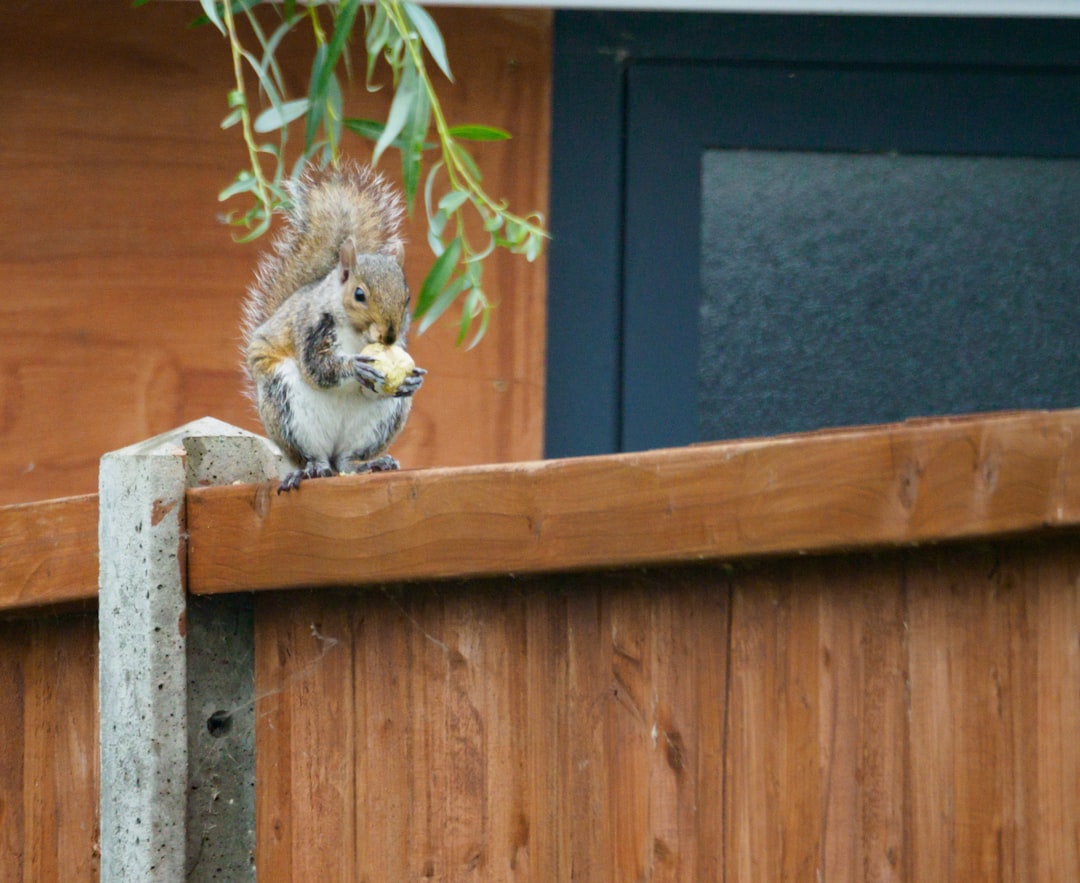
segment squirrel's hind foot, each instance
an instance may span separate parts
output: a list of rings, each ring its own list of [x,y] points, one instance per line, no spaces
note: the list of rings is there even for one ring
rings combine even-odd
[[[392,471],[396,471],[400,469],[400,464],[394,457],[388,454],[385,454],[372,460],[357,463],[353,471],[356,474]]]
[[[277,490],[278,495],[283,491],[287,492],[297,488],[303,480],[313,478],[324,478],[336,475],[337,471],[326,462],[308,461],[303,468],[291,471],[282,480]]]

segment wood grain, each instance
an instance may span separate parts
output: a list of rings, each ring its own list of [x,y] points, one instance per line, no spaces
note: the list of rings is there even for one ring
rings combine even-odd
[[[1080,525],[1080,410],[994,415],[975,419],[930,421],[613,456],[499,466],[348,477],[306,483],[299,492],[276,496],[269,485],[194,489],[188,492],[189,586],[195,594],[320,585],[357,585],[399,580],[537,572],[923,543]]]
[[[206,415],[258,432],[259,423],[243,392],[238,345],[240,306],[258,254],[269,240],[239,247],[219,219],[218,193],[247,162],[236,130],[220,130],[232,74],[227,50],[214,28],[187,28],[198,9],[195,3],[154,3],[132,10],[129,4],[46,0],[26,6],[6,24],[0,79],[5,101],[0,171],[8,183],[0,210],[0,285],[7,292],[0,309],[0,505],[94,492],[100,455]],[[545,264],[498,253],[484,272],[485,289],[498,305],[487,341],[468,354],[453,345],[452,317],[412,342],[417,360],[431,372],[395,453],[417,467],[531,459],[541,456],[544,388]],[[482,122],[512,131],[513,140],[476,149],[492,196],[523,212],[547,209],[551,12],[436,10],[457,82],[438,85],[450,123]],[[420,210],[409,224],[406,272],[415,290],[432,264]],[[367,118],[386,114],[387,92],[369,93],[360,82],[345,90],[346,112]],[[283,44],[281,58],[288,81],[301,93],[311,68],[302,40]],[[346,149],[362,161],[370,154],[371,143],[355,138]],[[397,177],[398,163],[388,156],[381,167]]]
[[[356,817],[356,879],[524,880],[702,879],[695,875],[715,857],[699,821],[719,818],[724,669],[725,594],[715,595],[715,574],[706,572],[672,602],[665,579],[591,576],[581,590],[566,595],[549,582],[522,581],[508,591],[487,585],[454,592],[390,590],[358,598],[350,593],[267,594],[257,599],[259,634],[267,641],[257,666],[260,771],[292,778],[290,787],[271,780],[260,794],[260,832],[294,831],[286,848],[275,835],[258,859],[274,880],[299,879],[300,855],[309,856],[311,824],[338,831]],[[296,777],[307,775],[281,737],[283,726],[295,733],[299,716],[314,717],[324,730],[317,742],[343,744],[355,736],[351,770],[334,751],[324,761],[342,789],[353,782],[356,808],[319,802],[310,786],[296,788]],[[311,659],[273,652],[271,643],[329,621],[338,624],[335,667],[351,658],[352,670],[342,675],[310,674]],[[307,690],[338,696],[341,679],[355,685],[355,725],[330,709],[304,705]],[[682,610],[696,614],[695,634],[706,638],[702,645],[678,632],[685,625]],[[701,728],[710,734],[701,759],[694,740]],[[269,821],[290,812],[289,828]]]
[[[1064,536],[851,555],[497,579],[459,585],[387,586],[380,592],[270,592],[257,597],[260,642],[258,754],[262,771],[288,771],[289,784],[261,777],[260,813],[292,819],[284,866],[281,839],[260,840],[259,864],[276,880],[300,879],[278,868],[316,867],[311,830],[355,831],[355,858],[334,855],[335,868],[353,860],[357,879],[651,881],[853,879],[912,881],[935,879],[1065,880],[1080,877],[1080,740],[1080,544],[1072,531]],[[282,640],[309,642],[330,623],[334,653],[281,653]],[[322,783],[330,774],[338,788],[327,802],[303,776]],[[353,690],[355,720],[345,718],[344,684]],[[302,745],[281,741],[281,727],[305,736]],[[352,787],[353,803],[337,793]]]
[[[914,872],[916,879],[949,878],[970,874],[982,879],[1041,880],[1067,879],[1077,874],[1078,854],[1080,772],[1076,739],[1064,735],[1077,711],[1080,575],[1075,546],[1065,556],[1043,556],[1028,548],[986,549],[964,553],[964,576],[958,577],[955,565],[938,560],[912,568],[909,575],[911,712],[911,762]]]
[[[98,879],[98,771],[96,627],[94,616],[86,614],[0,622],[0,674],[5,685],[0,708],[0,881],[49,880],[91,881]]]
[[[98,499],[96,495],[29,504],[0,507],[0,610],[22,608],[96,599],[98,583]]]

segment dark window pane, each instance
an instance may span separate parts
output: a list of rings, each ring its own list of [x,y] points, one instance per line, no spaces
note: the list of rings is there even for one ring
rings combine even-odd
[[[1073,160],[766,151],[708,150],[702,161],[702,281],[699,422],[702,439],[737,437],[898,420],[906,417],[1017,408],[1070,407],[1080,402],[1080,162]]]

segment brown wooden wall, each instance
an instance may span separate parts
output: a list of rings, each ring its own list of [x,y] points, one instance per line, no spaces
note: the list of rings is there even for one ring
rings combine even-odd
[[[258,865],[271,880],[696,881],[974,880],[1051,881],[1080,878],[1080,539],[1074,532],[1057,538],[851,556],[483,582],[364,592],[260,595],[257,658]]]
[[[0,142],[0,292],[0,505],[94,492],[100,454],[207,415],[256,431],[258,422],[242,394],[237,341],[240,303],[261,244],[233,245],[229,229],[219,223],[216,195],[245,162],[238,133],[219,130],[231,73],[225,44],[213,28],[187,29],[198,4],[153,3],[136,10],[124,1],[41,0],[6,16],[0,54],[1,137]],[[395,451],[406,466],[455,465],[539,457],[542,437],[545,265],[498,254],[484,279],[498,306],[487,340],[468,354],[454,348],[452,324],[438,325],[412,344],[418,362],[431,371],[412,418]],[[485,122],[513,131],[513,141],[476,149],[493,197],[506,197],[518,211],[547,210],[551,13],[437,9],[457,82],[441,88],[451,122]],[[406,273],[416,289],[432,259],[421,224],[413,223]],[[386,93],[369,94],[360,85],[347,98],[349,112],[363,117],[386,114]],[[299,94],[311,62],[298,54],[286,63]],[[368,143],[355,140],[353,154],[363,158]],[[381,164],[396,175],[395,156]]]

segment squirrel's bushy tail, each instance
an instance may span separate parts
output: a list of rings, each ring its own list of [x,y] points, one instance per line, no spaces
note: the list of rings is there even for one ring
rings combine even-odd
[[[288,186],[292,205],[285,213],[285,226],[270,250],[260,259],[254,284],[249,288],[244,317],[244,340],[296,291],[325,277],[337,263],[341,244],[351,235],[355,240],[358,254],[378,253],[401,256],[403,245],[398,231],[404,210],[401,198],[393,187],[370,167],[347,161],[335,168],[321,169],[311,162],[297,181]]]

